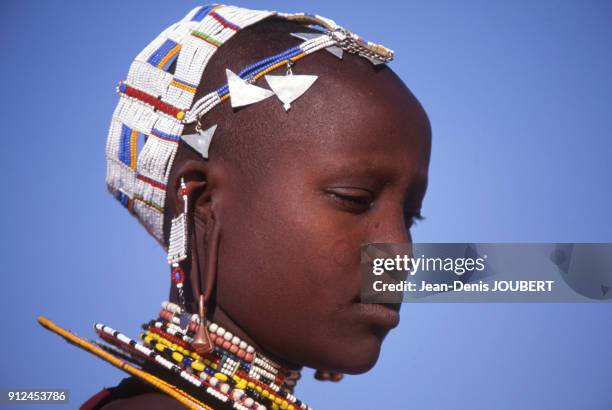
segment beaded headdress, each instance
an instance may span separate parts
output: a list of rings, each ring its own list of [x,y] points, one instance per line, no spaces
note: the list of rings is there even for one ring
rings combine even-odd
[[[342,59],[342,51],[360,55],[375,64],[382,64],[393,59],[393,52],[383,46],[366,41],[326,18],[302,13],[293,14],[245,9],[227,5],[208,5],[192,9],[181,21],[170,26],[140,52],[132,63],[126,80],[118,85],[119,101],[112,118],[106,147],[107,167],[107,188],[145,227],[165,248],[163,227],[166,186],[180,139],[207,157],[208,147],[216,126],[206,130],[197,129],[198,134],[182,135],[185,125],[197,121],[216,105],[230,98],[233,107],[250,104],[276,94],[287,111],[292,101],[304,92],[316,80],[316,76],[295,76],[286,80],[266,74],[278,68],[287,66],[312,52],[325,49]],[[304,43],[252,64],[236,74],[227,70],[228,83],[194,102],[195,94],[207,64],[216,51],[235,34],[242,29],[273,16],[317,28],[320,33],[293,33]],[[253,84],[264,75],[271,90]]]

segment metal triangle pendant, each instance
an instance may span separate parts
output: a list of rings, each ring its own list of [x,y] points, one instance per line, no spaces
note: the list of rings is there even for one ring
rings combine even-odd
[[[265,77],[270,87],[284,105],[283,106],[287,112],[290,108],[290,103],[297,99],[307,91],[318,78],[316,75],[294,75],[290,74],[283,76],[278,76],[266,75]]]
[[[374,65],[376,66],[380,65],[385,64],[385,62],[381,60],[374,57],[368,56],[363,56],[367,59]]]
[[[181,139],[187,143],[191,147],[201,154],[204,158],[208,158],[208,152],[210,144],[216,130],[217,126],[216,124],[205,130],[200,130],[194,134],[190,134],[181,136]]]
[[[325,33],[290,33],[291,36],[304,40],[308,40],[322,36]],[[335,46],[330,46],[324,49],[329,52],[341,60],[343,57],[343,51],[341,47]]]
[[[230,94],[231,106],[234,108],[245,106],[261,101],[273,95],[273,92],[264,88],[253,85],[249,83],[230,70],[226,68],[227,82]]]

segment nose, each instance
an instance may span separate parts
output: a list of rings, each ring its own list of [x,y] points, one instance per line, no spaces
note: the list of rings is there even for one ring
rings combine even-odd
[[[411,243],[411,238],[410,233],[404,222],[403,212],[399,211],[387,212],[382,212],[372,223],[369,236],[372,240],[369,243]]]

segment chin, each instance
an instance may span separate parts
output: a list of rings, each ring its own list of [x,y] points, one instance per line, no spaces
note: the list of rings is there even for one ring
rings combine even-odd
[[[353,339],[348,342],[336,342],[341,348],[333,352],[329,352],[328,359],[323,365],[313,367],[354,375],[364,373],[372,369],[378,360],[381,349],[382,339],[375,335],[370,334],[365,336],[361,336]]]

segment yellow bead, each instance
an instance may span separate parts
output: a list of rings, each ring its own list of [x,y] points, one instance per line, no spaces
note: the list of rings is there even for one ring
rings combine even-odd
[[[283,410],[287,409],[288,407],[288,402],[286,401],[282,401],[281,405],[280,403],[280,408]]]
[[[269,392],[267,390],[263,390],[262,392],[262,396],[264,397],[268,397],[269,396]]]
[[[272,403],[271,409],[272,408],[274,410],[278,410],[280,409],[278,405],[276,403]]]
[[[276,403],[280,405],[282,403],[282,399],[280,397],[276,397],[275,400]]]
[[[172,357],[175,361],[180,362],[183,360],[183,355],[178,352],[173,352],[172,355]]]
[[[246,381],[242,380],[236,384],[236,388],[244,390],[245,388],[246,390],[247,385]]]
[[[201,372],[202,371],[204,371],[204,367],[205,367],[201,362],[193,361],[191,365],[193,369],[194,369]]]
[[[179,111],[176,115],[176,117],[178,120],[182,120],[184,117],[184,113],[183,111]]]
[[[291,403],[288,407],[288,410],[295,410],[295,408]]]
[[[163,344],[159,343],[158,342],[155,346],[157,350],[162,351],[166,348],[165,347]]]
[[[259,392],[261,393],[262,392],[262,388],[259,386],[255,386],[255,389]]]
[[[215,377],[221,381],[225,382],[228,379],[226,375],[222,373],[215,373]]]
[[[248,382],[247,386],[250,388],[254,388],[255,384],[252,382]]]

